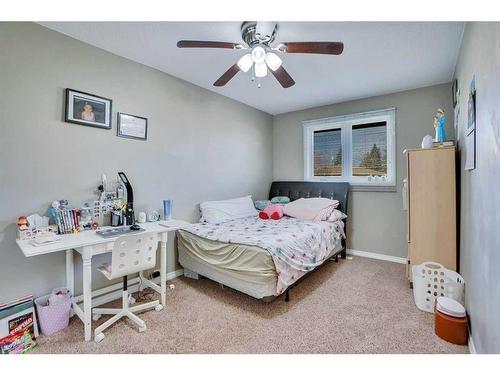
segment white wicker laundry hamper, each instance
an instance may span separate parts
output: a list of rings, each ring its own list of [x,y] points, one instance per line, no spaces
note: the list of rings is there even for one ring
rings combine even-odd
[[[454,271],[447,269],[439,263],[431,262],[425,262],[420,265],[416,265],[412,267],[413,283],[413,290],[415,302],[418,308],[424,311],[433,313],[436,299],[442,296],[451,298],[464,305],[464,297],[465,283],[461,275]]]

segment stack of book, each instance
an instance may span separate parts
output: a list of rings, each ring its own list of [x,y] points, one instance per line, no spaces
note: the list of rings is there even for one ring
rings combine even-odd
[[[449,141],[438,142],[434,141],[433,143],[433,147],[446,147],[453,146],[455,145],[455,141],[451,140]]]
[[[17,354],[25,353],[36,346],[36,338],[38,331],[34,307],[33,296],[29,295],[0,305],[0,353],[5,354]]]
[[[59,234],[68,234],[76,232],[80,230],[79,217],[79,210],[75,209],[51,209],[51,214],[56,223],[58,227]]]

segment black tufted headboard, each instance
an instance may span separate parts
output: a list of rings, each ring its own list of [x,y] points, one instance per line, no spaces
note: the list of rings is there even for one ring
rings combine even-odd
[[[276,196],[288,196],[292,201],[301,198],[306,198],[321,197],[338,200],[339,202],[339,208],[342,212],[347,213],[348,201],[349,183],[341,182],[317,182],[295,181],[276,181],[272,183],[270,190],[269,199],[270,199]]]

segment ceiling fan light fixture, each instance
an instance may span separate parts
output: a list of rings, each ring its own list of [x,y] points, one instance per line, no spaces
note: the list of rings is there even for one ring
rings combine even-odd
[[[249,53],[243,56],[238,60],[237,64],[241,71],[246,72],[248,72],[251,68],[253,64],[253,62],[252,55]]]
[[[261,62],[263,63],[256,63],[255,66],[255,76],[261,78],[261,77],[265,77],[267,74],[267,66],[265,62]]]
[[[260,46],[257,46],[252,49],[252,51],[251,56],[254,62],[257,64],[263,63],[265,61],[266,53],[264,48]]]
[[[266,54],[265,61],[267,65],[272,71],[276,71],[282,64],[282,61],[280,57],[275,54],[271,52],[269,52]]]

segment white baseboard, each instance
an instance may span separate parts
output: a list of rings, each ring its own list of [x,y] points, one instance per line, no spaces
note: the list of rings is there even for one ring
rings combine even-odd
[[[375,259],[387,261],[396,263],[405,264],[407,262],[406,258],[399,257],[393,256],[377,253],[363,251],[351,249],[347,249],[347,254],[357,256]]]
[[[92,307],[96,307],[115,300],[122,298],[122,283],[118,283],[104,288],[101,290],[109,290],[116,289],[116,290],[104,293],[101,296],[99,292],[101,289],[93,291],[93,293],[97,294],[98,296],[92,298]],[[180,269],[167,273],[166,277],[168,281],[183,275],[183,269]],[[129,284],[128,291],[131,293],[137,292],[139,289],[139,283],[137,282],[133,285]],[[80,304],[83,299],[83,296],[78,296],[74,298],[78,301],[76,302]],[[159,283],[161,277],[157,277],[151,280],[154,282]]]
[[[168,273],[167,274],[167,280],[170,280],[178,277],[183,275],[184,270],[182,268]]]
[[[469,330],[468,346],[470,354],[477,354],[477,353],[472,336],[470,331]]]

